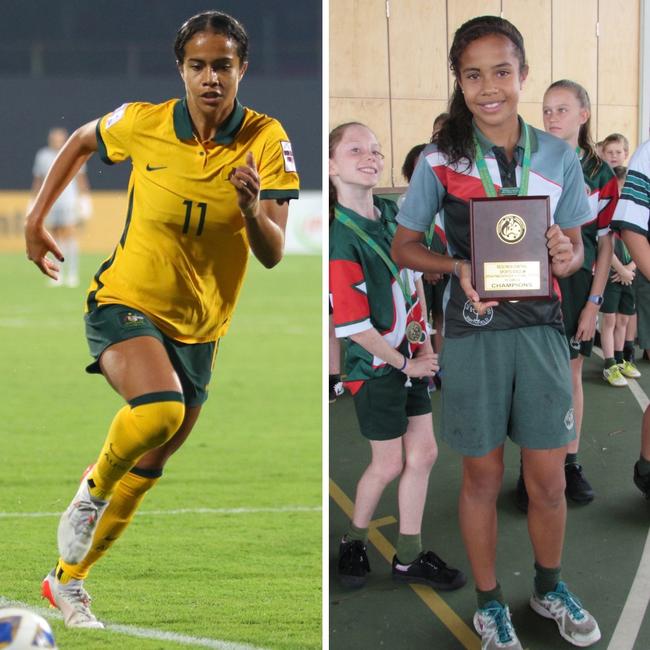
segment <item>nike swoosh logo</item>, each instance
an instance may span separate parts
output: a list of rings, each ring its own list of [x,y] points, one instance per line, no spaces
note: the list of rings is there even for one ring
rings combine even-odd
[[[155,171],[167,168],[167,166],[152,166],[149,164],[147,164],[146,169],[148,171]]]

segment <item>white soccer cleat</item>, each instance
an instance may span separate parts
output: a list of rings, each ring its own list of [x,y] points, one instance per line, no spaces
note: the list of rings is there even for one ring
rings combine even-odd
[[[83,587],[83,580],[72,580],[67,584],[63,584],[57,581],[53,570],[44,578],[41,588],[42,597],[47,599],[53,608],[57,608],[63,613],[65,627],[88,628],[104,628],[103,624],[90,611],[91,598]]]
[[[59,523],[57,537],[59,554],[65,563],[72,564],[77,564],[81,562],[90,549],[95,528],[109,502],[92,499],[90,495],[88,483],[84,477],[81,482],[80,486],[71,503],[62,515]]]

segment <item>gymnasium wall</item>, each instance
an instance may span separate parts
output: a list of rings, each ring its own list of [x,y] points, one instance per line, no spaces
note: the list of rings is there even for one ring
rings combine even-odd
[[[405,155],[412,146],[429,140],[434,117],[445,110],[454,82],[446,60],[455,30],[469,18],[484,14],[500,15],[514,23],[523,34],[530,71],[521,96],[520,113],[531,124],[543,129],[541,108],[544,91],[552,81],[567,78],[581,83],[589,92],[592,102],[592,134],[597,141],[614,131],[623,133],[629,138],[632,152],[638,143],[640,0],[455,0],[336,0],[330,0],[330,126],[355,119],[365,123],[377,134],[386,155],[386,166],[379,185],[389,187],[405,185],[400,170]]]

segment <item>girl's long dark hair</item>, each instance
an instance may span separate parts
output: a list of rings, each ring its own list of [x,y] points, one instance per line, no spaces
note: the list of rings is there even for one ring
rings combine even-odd
[[[455,78],[453,91],[448,108],[449,115],[443,126],[433,138],[440,151],[445,154],[452,165],[456,165],[462,161],[469,161],[470,167],[475,158],[474,151],[472,121],[473,117],[465,102],[458,80],[460,76],[460,59],[467,46],[477,39],[491,35],[505,36],[514,44],[520,64],[520,71],[526,67],[526,60],[523,37],[514,25],[505,19],[495,16],[480,16],[465,22],[455,33],[454,38],[449,54],[449,64]]]
[[[578,138],[578,143],[580,147],[585,153],[585,163],[592,162],[593,166],[589,177],[595,176],[603,163],[597,153],[593,139],[591,135],[591,104],[589,96],[585,88],[577,82],[571,80],[563,79],[551,84],[545,92],[555,89],[565,89],[573,93],[578,100],[581,108],[588,111],[589,117],[585,123],[580,126]]]
[[[330,131],[329,136],[329,158],[331,159],[334,153],[334,151],[342,139],[347,129],[352,126],[362,126],[360,127],[369,128],[364,124],[352,121],[339,125]],[[336,189],[330,179],[329,182],[329,219],[330,225],[334,217],[334,207],[337,200],[337,194]]]

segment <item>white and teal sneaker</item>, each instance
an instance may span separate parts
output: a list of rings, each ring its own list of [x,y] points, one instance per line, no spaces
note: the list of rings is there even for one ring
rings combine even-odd
[[[522,650],[522,647],[516,635],[511,621],[509,609],[507,605],[503,606],[498,601],[490,601],[485,607],[477,610],[473,620],[474,626],[481,639],[481,650],[497,650],[501,649],[518,650]]]
[[[561,636],[573,645],[580,647],[587,647],[597,642],[602,636],[595,618],[581,606],[581,602],[567,588],[564,582],[560,581],[556,586],[555,590],[547,593],[542,598],[533,592],[530,601],[530,606],[535,612],[546,618],[553,619],[557,623]]]

